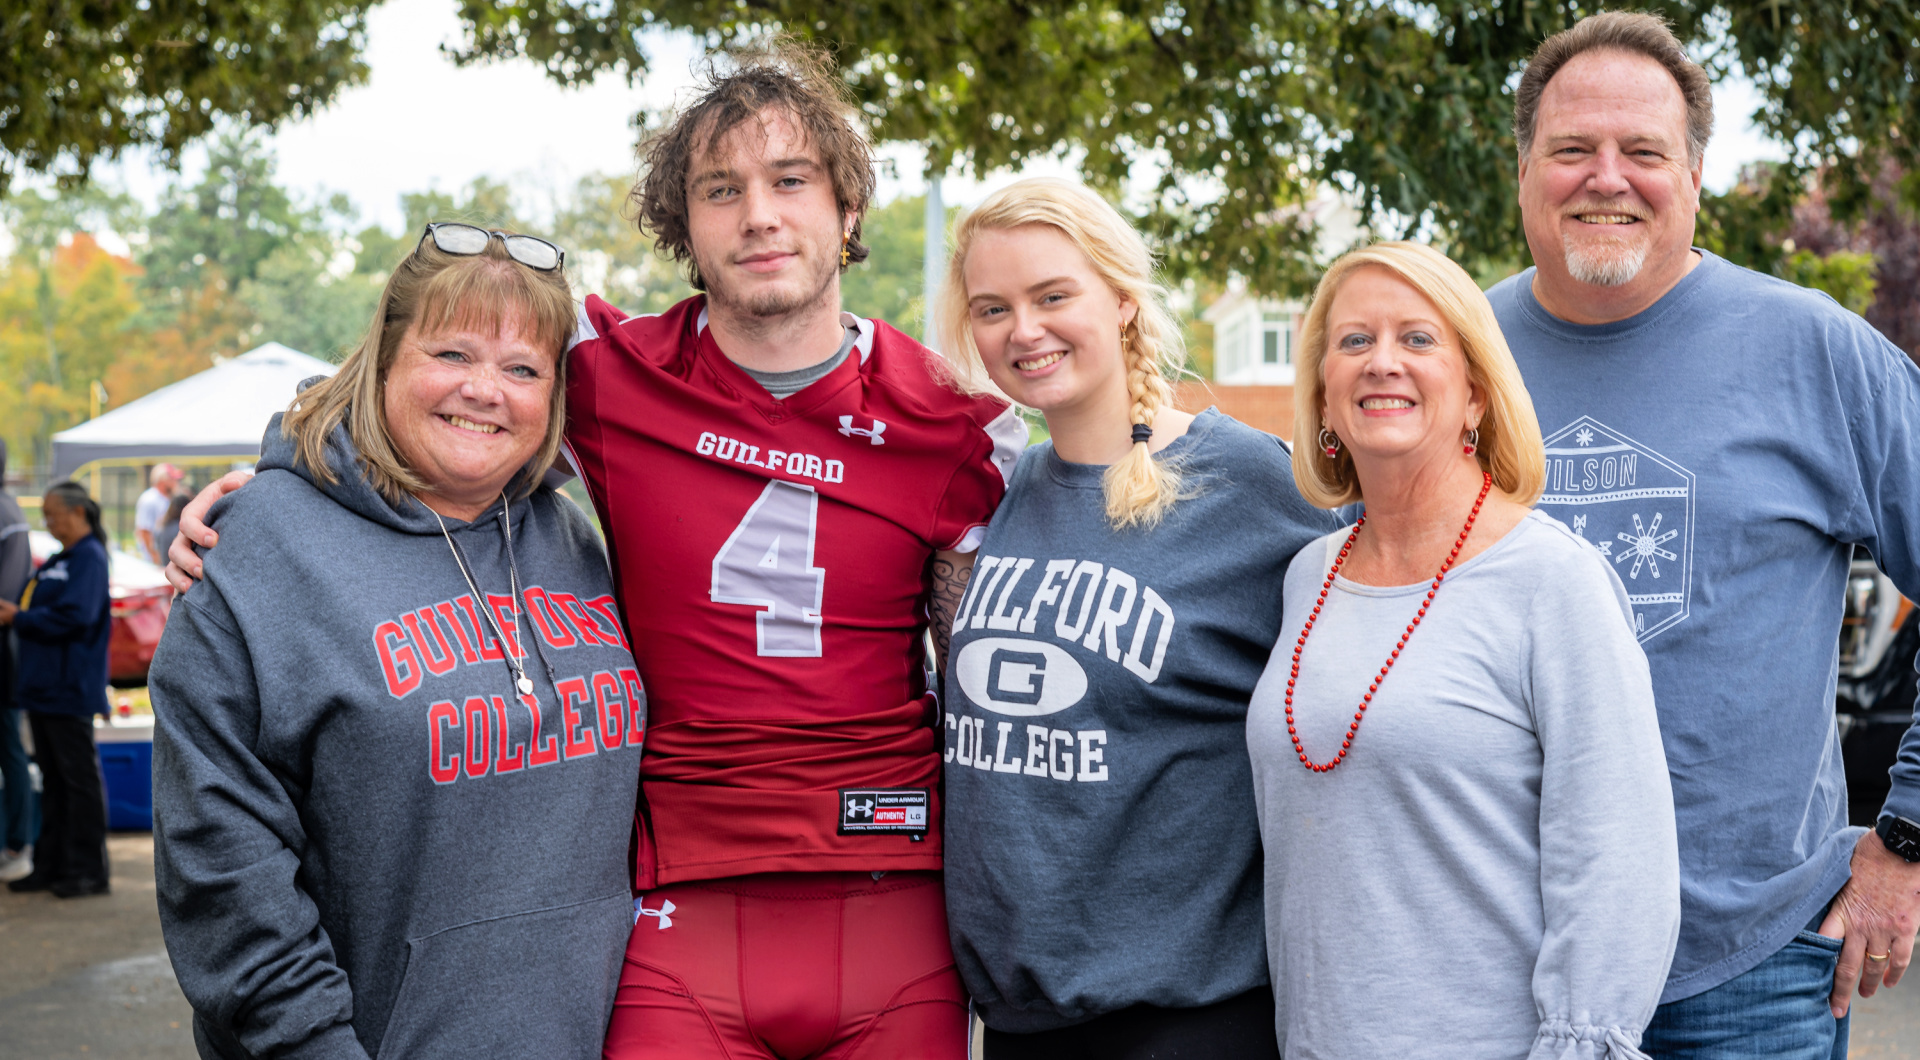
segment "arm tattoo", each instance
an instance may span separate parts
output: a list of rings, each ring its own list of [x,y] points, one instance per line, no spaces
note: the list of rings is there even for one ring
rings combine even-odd
[[[937,552],[932,560],[929,605],[930,626],[934,644],[936,668],[943,675],[951,639],[951,634],[961,602],[969,585],[973,570],[975,553]]]

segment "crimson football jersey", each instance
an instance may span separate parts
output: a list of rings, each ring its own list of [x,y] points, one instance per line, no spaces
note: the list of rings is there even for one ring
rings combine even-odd
[[[581,333],[569,356],[567,445],[602,520],[621,610],[649,697],[650,725],[643,762],[638,887],[763,872],[940,868],[939,739],[922,670],[930,555],[936,550],[972,549],[997,505],[1026,438],[1025,424],[1002,402],[960,394],[937,378],[937,355],[886,324],[844,317],[859,332],[854,349],[832,373],[780,401],[720,352],[706,327],[705,297],[691,298],[660,315],[631,318],[590,296]]]

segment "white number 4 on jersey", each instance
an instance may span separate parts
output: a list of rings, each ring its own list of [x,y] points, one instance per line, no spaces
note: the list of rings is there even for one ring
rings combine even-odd
[[[781,480],[770,481],[713,559],[711,598],[716,603],[747,605],[763,609],[756,617],[758,656],[820,657],[825,570],[813,566],[817,521],[818,496],[814,488]]]

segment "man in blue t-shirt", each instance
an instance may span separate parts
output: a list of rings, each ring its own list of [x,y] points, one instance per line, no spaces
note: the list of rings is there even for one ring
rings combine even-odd
[[[1906,595],[1920,598],[1920,371],[1898,349],[1825,295],[1735,266],[1691,245],[1712,107],[1708,81],[1659,19],[1616,11],[1595,16],[1544,42],[1527,67],[1515,101],[1521,211],[1535,266],[1488,293],[1532,394],[1545,435],[1549,482],[1541,504],[1607,555],[1626,586],[1654,682],[1674,793],[1682,869],[1682,930],[1666,988],[1642,1046],[1653,1057],[1845,1057],[1849,999],[1897,982],[1911,957],[1920,903],[1920,725],[1907,732],[1876,832],[1850,827],[1834,711],[1838,633],[1852,547],[1863,544]]]

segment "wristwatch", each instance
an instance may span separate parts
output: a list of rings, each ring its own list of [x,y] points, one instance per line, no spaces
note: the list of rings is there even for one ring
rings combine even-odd
[[[1888,850],[1910,863],[1920,862],[1920,823],[1901,817],[1888,815],[1880,818],[1875,830]]]

